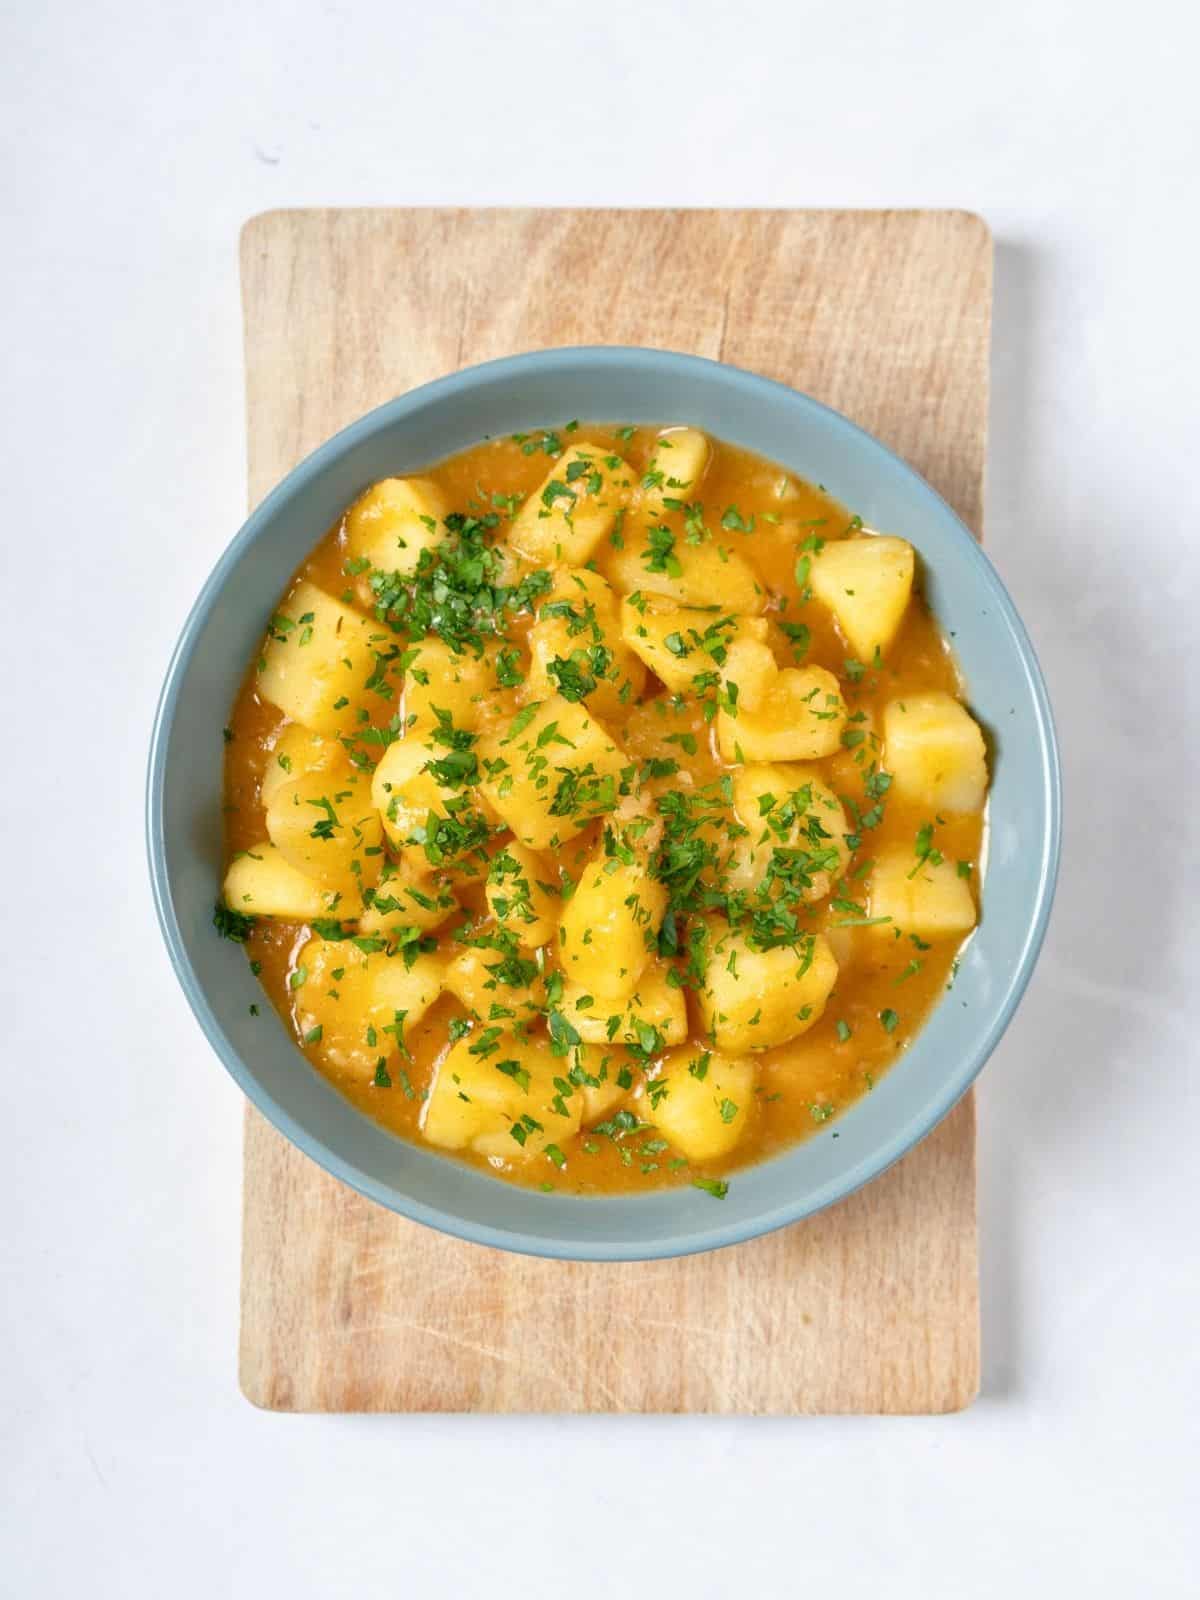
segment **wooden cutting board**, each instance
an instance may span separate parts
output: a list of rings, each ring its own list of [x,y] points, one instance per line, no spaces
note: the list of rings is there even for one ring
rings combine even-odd
[[[383,1211],[321,1172],[249,1108],[246,1122],[240,1379],[257,1405],[284,1411],[935,1413],[964,1407],[978,1391],[979,1356],[974,1107],[969,1097],[901,1164],[831,1211],[761,1240],[678,1262],[602,1265],[531,1260],[451,1240]],[[242,234],[251,503],[335,430],[391,396],[469,363],[537,347],[592,343],[662,346],[724,360],[797,386],[849,415],[908,458],[978,533],[984,472],[992,252],[987,226],[965,212],[474,211],[444,210],[279,211],[252,219]]]

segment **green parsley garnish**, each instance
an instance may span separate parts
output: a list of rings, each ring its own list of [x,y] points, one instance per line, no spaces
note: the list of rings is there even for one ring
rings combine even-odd
[[[724,1199],[729,1191],[729,1184],[726,1180],[702,1177],[694,1177],[691,1185],[718,1199]]]
[[[240,943],[244,943],[255,926],[255,917],[238,912],[230,908],[222,902],[218,901],[215,906],[212,920],[214,926],[221,937]]]

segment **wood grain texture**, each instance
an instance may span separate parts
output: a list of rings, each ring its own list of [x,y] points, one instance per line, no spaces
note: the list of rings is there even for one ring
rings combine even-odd
[[[914,1152],[870,1186],[823,1215],[746,1245],[680,1261],[609,1266],[532,1260],[453,1241],[387,1213],[327,1176],[247,1109],[240,1382],[254,1403],[279,1410],[513,1412],[931,1413],[960,1409],[977,1393],[979,1364],[974,1105],[969,1096]],[[525,349],[578,343],[651,344],[723,359],[797,386],[849,415],[901,452],[979,532],[983,493],[992,248],[981,220],[959,212],[377,211],[279,212],[253,218],[242,235],[251,503],[257,502],[298,460],[337,429],[385,399],[460,366]]]

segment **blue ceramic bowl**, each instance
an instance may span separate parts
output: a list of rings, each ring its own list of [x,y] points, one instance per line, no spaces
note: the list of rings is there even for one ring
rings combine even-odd
[[[272,1123],[325,1169],[385,1207],[471,1241],[552,1257],[615,1260],[677,1256],[736,1243],[817,1212],[874,1178],[930,1131],[965,1092],[996,1045],[1028,982],[1047,925],[1060,850],[1060,775],[1051,715],[1040,670],[1023,626],[991,565],[954,513],[911,468],[845,418],[797,392],[733,368],[689,356],[642,349],[586,348],[533,353],[470,368],[388,403],[337,435],[296,468],[259,507],[224,553],[189,616],[168,672],[153,732],[146,801],[149,859],[158,914],[175,969],[206,1035],[237,1083]],[[586,1199],[521,1190],[398,1139],[360,1114],[307,1064],[268,1005],[253,1019],[249,1007],[262,996],[241,949],[215,936],[211,920],[221,872],[222,730],[246,664],[288,576],[346,506],[374,479],[415,470],[489,437],[575,417],[690,423],[820,481],[872,526],[906,536],[924,558],[929,599],[953,635],[975,712],[992,733],[995,755],[982,922],[965,953],[954,989],[892,1072],[830,1128],[778,1157],[737,1173],[723,1202],[691,1187],[643,1196]]]

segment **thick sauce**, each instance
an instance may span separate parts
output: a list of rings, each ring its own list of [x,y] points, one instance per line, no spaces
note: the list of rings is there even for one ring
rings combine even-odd
[[[804,933],[827,937],[839,970],[821,1016],[796,1038],[753,1054],[753,1103],[736,1108],[742,1130],[732,1152],[690,1158],[658,1129],[643,1080],[654,1080],[663,1051],[620,1053],[635,1087],[615,1110],[531,1158],[513,1143],[512,1158],[460,1149],[457,1155],[507,1180],[575,1193],[634,1192],[697,1179],[719,1196],[723,1175],[805,1138],[834,1132],[834,1119],[891,1069],[951,983],[961,936],[928,940],[891,926],[869,925],[871,865],[890,845],[911,854],[915,871],[930,854],[954,863],[975,894],[982,811],[934,815],[925,800],[905,800],[879,782],[884,756],[879,735],[887,703],[932,690],[963,696],[953,656],[916,587],[889,648],[873,661],[857,662],[830,610],[810,593],[810,567],[821,543],[857,534],[857,521],[825,492],[742,450],[713,440],[708,465],[693,497],[682,490],[656,513],[657,525],[672,528],[681,551],[701,521],[702,538],[749,561],[767,594],[772,647],[780,665],[823,666],[836,676],[848,716],[836,752],[811,764],[848,809],[851,850],[826,897],[790,901]],[[402,1137],[420,1142],[427,1099],[455,1021],[461,1030],[470,1012],[448,991],[402,1033],[379,1043],[381,1069],[372,1075],[338,1065],[313,1027],[307,974],[297,983],[301,954],[313,935],[307,922],[259,914],[240,930],[267,997],[297,1038],[298,1049],[362,1111]],[[490,440],[426,471],[452,510],[472,517],[498,516],[488,540],[504,542],[520,504],[540,493],[560,445],[621,453],[635,504],[656,450],[657,429],[584,425],[547,437]],[[704,695],[670,694],[652,672],[638,694],[595,716],[641,772],[657,773],[644,805],[654,815],[658,795],[712,785],[741,764],[722,758]],[[269,833],[261,792],[287,719],[260,691],[260,669],[252,663],[225,732],[228,857],[258,848]],[[319,543],[297,574],[370,617],[369,576],[353,558],[346,516]],[[509,725],[527,700],[528,659],[522,654],[507,684],[494,683],[478,713],[481,729]],[[545,853],[568,889],[577,882],[611,818],[600,818]],[[426,936],[453,949],[452,928],[487,916],[482,875],[455,883],[462,913]],[[586,564],[620,584],[623,518]],[[690,1047],[697,1060],[714,1047],[694,993],[686,990]],[[506,641],[521,652],[545,594],[508,619]],[[686,915],[661,960],[686,976]],[[386,730],[402,707],[397,673],[396,697],[372,707],[369,726]],[[550,941],[543,961],[553,1003],[556,944]],[[382,745],[354,745],[363,768],[379,758]],[[683,511],[682,498],[703,511]]]

